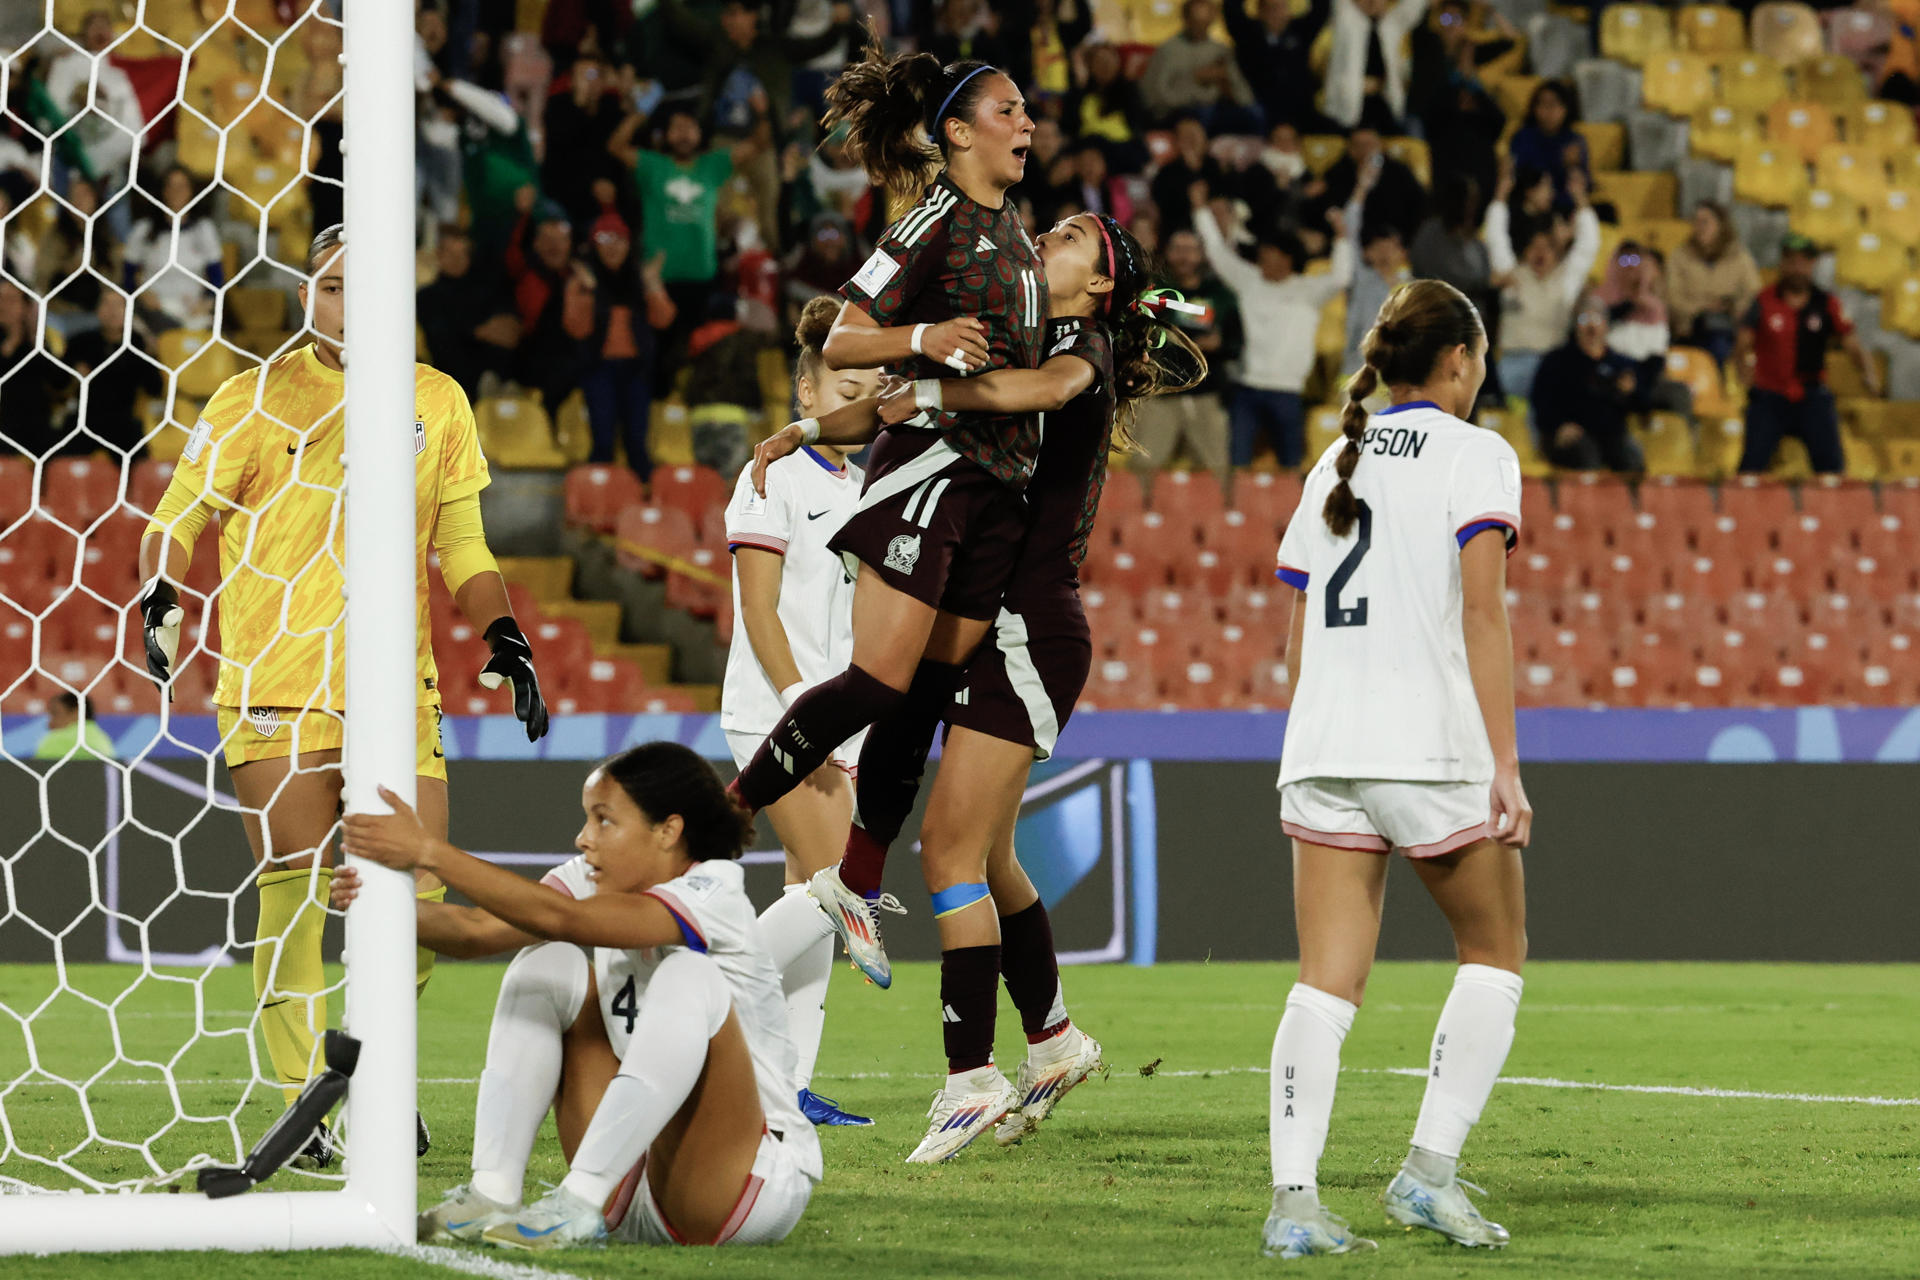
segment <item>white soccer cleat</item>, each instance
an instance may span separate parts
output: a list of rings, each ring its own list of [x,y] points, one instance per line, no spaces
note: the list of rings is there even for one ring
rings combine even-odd
[[[1372,1250],[1377,1248],[1376,1242],[1358,1236],[1346,1221],[1322,1207],[1310,1217],[1287,1216],[1278,1208],[1276,1192],[1276,1206],[1263,1226],[1262,1252],[1265,1256],[1285,1260]]]
[[[891,985],[891,967],[881,939],[878,915],[881,908],[903,915],[906,911],[890,894],[869,899],[847,888],[842,881],[836,864],[814,874],[807,883],[807,892],[822,909],[855,966],[876,986],[885,989]]]
[[[1431,1229],[1464,1246],[1498,1248],[1509,1244],[1510,1233],[1502,1226],[1486,1219],[1466,1196],[1466,1187],[1485,1194],[1483,1189],[1457,1180],[1442,1188],[1425,1183],[1403,1168],[1392,1181],[1384,1194],[1385,1211],[1390,1219],[1407,1226]]]
[[[536,1252],[559,1248],[604,1245],[607,1230],[601,1206],[588,1202],[560,1185],[534,1204],[504,1218],[482,1232],[480,1238],[484,1244],[510,1249]]]
[[[422,1243],[462,1242],[471,1244],[479,1243],[483,1232],[512,1216],[518,1207],[496,1201],[479,1193],[468,1183],[450,1190],[440,1204],[417,1216],[417,1238]]]
[[[990,1064],[963,1077],[949,1077],[949,1086],[936,1093],[928,1113],[929,1122],[925,1137],[907,1158],[906,1163],[939,1163],[955,1156],[979,1136],[1002,1121],[1018,1102],[1019,1095],[1001,1072]]]
[[[1002,1146],[1012,1145],[1037,1129],[1066,1094],[1105,1066],[1101,1044],[1072,1024],[1063,1031],[1040,1045],[1031,1046],[1016,1076],[1017,1104],[995,1128],[995,1142]]]

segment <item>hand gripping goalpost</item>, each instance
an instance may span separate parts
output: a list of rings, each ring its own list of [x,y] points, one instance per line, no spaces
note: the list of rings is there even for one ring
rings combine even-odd
[[[344,795],[347,811],[382,810],[376,788],[384,783],[411,803],[415,797],[415,539],[413,218],[415,110],[411,5],[357,0],[344,10],[346,298],[345,673]],[[89,1118],[82,1133],[56,1135],[66,1155],[8,1162],[5,1154],[23,1155],[6,1114],[17,1080],[0,1087],[0,1254],[108,1250],[269,1249],[411,1245],[417,1205],[413,1124],[416,1096],[414,891],[410,876],[359,863],[364,888],[346,921],[346,1026],[361,1048],[352,1076],[346,1178],[337,1190],[261,1190],[217,1199],[196,1191],[182,1170],[176,1194],[117,1194],[41,1188],[35,1170],[73,1171],[68,1161],[97,1135]],[[106,770],[110,794],[129,797],[134,765]],[[141,928],[142,978],[158,981],[156,967],[181,959],[150,954]],[[30,885],[0,890],[4,906],[30,913]],[[0,1034],[18,1025],[33,1052],[32,1019],[6,1007]],[[55,1081],[87,1101],[87,1088],[103,1082],[104,1069],[92,1079]],[[42,157],[43,188],[59,141],[56,130]],[[221,132],[216,160],[224,160],[240,129]],[[240,23],[245,0],[227,0],[225,19]],[[231,813],[209,813],[199,829],[236,821]],[[183,109],[176,112],[183,130],[204,119]],[[150,1145],[115,1144],[154,1159]],[[187,1118],[172,1079],[176,1121]],[[116,1006],[82,995],[111,1018]],[[201,41],[173,44],[190,58]],[[38,929],[58,946],[57,924]],[[204,773],[211,810],[213,769]],[[208,1010],[194,1014],[203,1037]],[[48,0],[44,9],[51,29],[55,5]],[[74,1175],[84,1185],[109,1185]]]

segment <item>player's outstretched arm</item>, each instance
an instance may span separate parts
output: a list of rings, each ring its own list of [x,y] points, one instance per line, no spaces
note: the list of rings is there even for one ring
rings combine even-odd
[[[772,463],[799,451],[805,445],[816,442],[856,448],[872,442],[878,435],[882,425],[879,413],[880,396],[872,396],[846,404],[821,417],[791,423],[756,446],[750,480],[755,492],[764,498],[767,494],[766,481],[767,471]],[[889,385],[911,387],[907,380],[886,376],[882,380],[883,393]]]
[[[519,929],[478,908],[416,898],[416,930],[418,944],[440,955],[463,959],[481,958],[513,951],[541,940],[535,936]],[[359,894],[361,884],[358,872],[348,865],[336,868],[330,883],[330,906],[337,911],[346,911]]]
[[[427,832],[412,808],[384,786],[379,795],[394,811],[387,814],[350,814],[344,819],[344,851],[397,870],[422,870],[434,875],[495,917],[539,939],[630,950],[681,943],[685,937],[673,913],[658,899],[640,895],[604,892],[579,900],[461,851]]]
[[[1532,812],[1520,780],[1515,713],[1513,649],[1505,598],[1506,548],[1503,531],[1496,527],[1472,536],[1461,550],[1464,640],[1470,675],[1496,764],[1492,798],[1496,840],[1514,847],[1523,847],[1529,842]]]
[[[868,368],[901,364],[916,355],[926,356],[964,373],[983,367],[990,357],[984,323],[972,316],[957,317],[938,323],[884,327],[858,305],[845,303],[822,349],[829,369]]]
[[[927,410],[998,413],[1056,412],[1086,390],[1096,377],[1095,367],[1079,355],[1065,354],[1053,357],[1035,370],[1003,369],[965,379],[922,379],[882,396],[880,407],[881,417],[889,426],[904,422]]]

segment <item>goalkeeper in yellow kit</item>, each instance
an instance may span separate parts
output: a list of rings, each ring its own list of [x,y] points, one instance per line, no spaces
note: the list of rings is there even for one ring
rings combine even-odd
[[[345,249],[338,225],[315,236],[299,295],[316,341],[224,382],[205,407],[141,544],[142,610],[149,671],[164,684],[172,675],[183,617],[175,584],[184,580],[196,540],[210,517],[220,515],[219,672],[215,695],[222,745],[256,864],[260,912],[253,970],[262,1030],[279,1081],[290,1103],[311,1073],[317,1034],[328,1022],[320,944],[330,880],[329,850],[341,807],[344,677],[342,486],[344,482],[343,292]],[[478,495],[490,480],[467,397],[451,377],[418,364],[412,427],[416,468],[418,611],[418,812],[430,828],[445,838],[449,805],[428,605],[427,553],[438,552],[442,577],[463,612],[493,649],[479,679],[490,688],[512,681],[515,713],[532,741],[546,734],[548,720],[525,637],[512,617],[506,586],[485,540]],[[303,1156],[308,1166],[331,1163],[333,1140],[323,1125]],[[439,900],[445,888],[429,877],[419,883],[419,896]],[[432,952],[421,950],[416,982],[423,986],[431,970]]]

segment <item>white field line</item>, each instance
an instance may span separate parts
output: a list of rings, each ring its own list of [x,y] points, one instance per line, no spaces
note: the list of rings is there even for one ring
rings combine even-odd
[[[583,1280],[571,1273],[549,1270],[502,1260],[484,1255],[440,1246],[392,1246],[378,1251],[389,1256],[407,1259],[490,1280]]]
[[[1888,1107],[1920,1107],[1920,1097],[1893,1097],[1877,1095],[1841,1095],[1732,1089],[1702,1086],[1620,1084],[1541,1077],[1502,1077],[1497,1083],[1510,1086],[1726,1099],[1781,1101],[1821,1104],[1846,1104]],[[1153,1071],[1153,1077],[1192,1078],[1237,1075],[1268,1075],[1269,1068],[1257,1066],[1230,1066],[1210,1069],[1173,1069]],[[901,1073],[879,1071],[869,1072],[821,1073],[820,1080],[940,1079],[944,1073]],[[1425,1079],[1427,1068],[1368,1068],[1342,1067],[1343,1074],[1393,1076]],[[445,1086],[477,1086],[477,1077],[443,1077],[419,1079],[418,1084]],[[238,1079],[181,1079],[173,1082],[180,1086],[235,1085]],[[100,1081],[101,1085],[157,1086],[163,1082],[151,1079]],[[35,1084],[64,1083],[50,1080],[29,1082]]]

